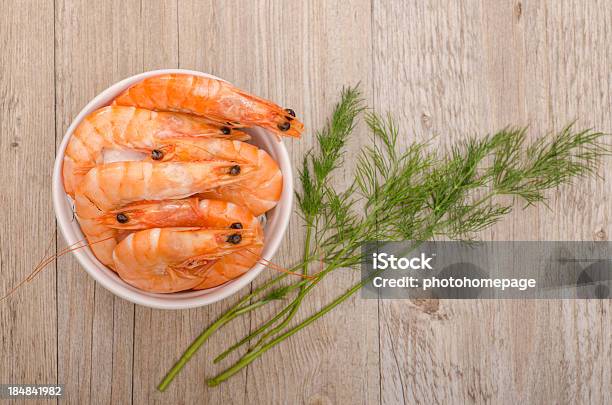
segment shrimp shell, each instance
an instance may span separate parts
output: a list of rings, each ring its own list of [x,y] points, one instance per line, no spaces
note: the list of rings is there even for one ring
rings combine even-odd
[[[120,106],[106,106],[92,113],[83,119],[72,135],[66,149],[62,170],[64,187],[68,195],[73,197],[77,187],[87,172],[97,164],[103,163],[103,150],[108,149],[131,150],[149,153],[170,137],[174,139],[188,136],[194,138],[203,138],[222,137],[229,139],[247,140],[251,138],[246,133],[213,123],[201,117],[173,112],[157,112],[139,108]]]
[[[78,187],[75,197],[76,214],[83,232],[90,243],[110,238],[103,242],[93,244],[91,248],[97,258],[104,264],[113,268],[112,251],[118,240],[120,233],[115,229],[110,228],[99,220],[105,213],[116,210],[122,206],[138,201],[149,200],[179,199],[237,181],[249,175],[253,170],[253,165],[239,165],[229,162],[212,161],[202,162],[178,162],[156,163],[133,161],[112,163],[97,166],[90,170]]]
[[[253,231],[241,230],[221,230],[178,228],[153,228],[130,234],[117,245],[112,253],[116,271],[122,279],[133,286],[146,291],[160,293],[169,293],[191,289],[205,280],[206,275],[214,261],[231,253],[250,246],[257,241]],[[239,240],[233,238],[240,234]]]
[[[299,137],[303,130],[303,124],[295,118],[295,113],[289,109],[284,109],[272,102],[247,93],[221,80],[187,74],[165,74],[148,78],[134,85],[125,91],[115,99],[114,104],[118,105],[133,106],[162,111],[175,111],[199,115],[218,122],[235,127],[242,127],[259,126],[267,129],[278,135]]]
[[[99,219],[107,226],[121,230],[139,230],[160,227],[187,227],[194,226],[211,228],[226,229],[240,227],[246,229],[253,230],[261,243],[256,243],[247,251],[241,250],[223,257],[210,266],[203,276],[203,280],[193,289],[204,289],[217,286],[240,276],[250,269],[257,263],[263,248],[263,229],[258,219],[245,208],[226,201],[211,200],[194,198],[179,200],[171,200],[155,202],[138,202],[121,208],[120,211],[130,219],[126,223],[117,222],[116,212],[106,214]]]
[[[276,161],[265,151],[245,142],[222,139],[199,139],[188,138],[177,140],[171,140],[171,145],[168,152],[165,156],[172,160],[195,160],[218,159],[251,164],[256,167],[252,175],[241,181],[215,188],[201,195],[202,198],[223,200],[244,206],[256,216],[263,214],[276,206],[281,196],[283,187],[283,175]]]

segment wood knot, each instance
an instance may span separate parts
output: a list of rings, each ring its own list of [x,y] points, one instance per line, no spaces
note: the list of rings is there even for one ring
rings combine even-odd
[[[429,315],[432,315],[437,313],[439,309],[440,304],[437,298],[426,299],[415,298],[410,300],[412,303],[414,305],[423,312]]]
[[[600,229],[600,230],[596,232],[594,236],[595,240],[603,241],[607,240],[607,234],[604,229]]]
[[[514,13],[516,17],[517,21],[519,21],[522,15],[522,4],[523,3],[519,2],[515,5],[514,9]]]
[[[424,128],[430,129],[432,125],[431,121],[431,116],[425,113],[424,112],[421,116],[421,122]]]

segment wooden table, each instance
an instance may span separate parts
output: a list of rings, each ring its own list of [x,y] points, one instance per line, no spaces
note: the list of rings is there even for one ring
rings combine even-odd
[[[484,134],[510,124],[529,125],[532,135],[558,128],[577,118],[578,124],[612,132],[612,7],[607,1],[480,1],[453,2],[352,0],[348,1],[109,1],[4,1],[0,18],[0,191],[2,231],[0,235],[0,293],[28,275],[42,255],[51,237],[55,252],[66,246],[55,225],[50,193],[55,150],[70,122],[89,99],[114,82],[138,72],[160,68],[191,68],[218,75],[245,89],[296,110],[309,128],[301,141],[285,140],[295,164],[313,144],[313,132],[324,124],[342,87],[359,82],[370,105],[380,111],[389,111],[401,122],[405,140],[435,138],[434,145],[442,147],[469,134]],[[610,403],[612,387],[611,301],[366,301],[357,297],[275,349],[219,388],[207,389],[203,379],[222,369],[211,364],[211,358],[271,313],[270,309],[237,321],[213,338],[163,395],[154,390],[158,381],[196,335],[235,300],[195,310],[175,311],[151,310],[114,297],[91,279],[68,254],[0,306],[0,383],[62,383],[69,403],[388,403]],[[519,209],[500,224],[481,235],[483,239],[607,240],[612,229],[610,204],[612,160],[608,159],[598,180],[576,182],[575,186],[551,193],[550,208]],[[323,305],[357,278],[355,272],[339,271],[305,304],[305,313]],[[286,265],[296,260],[304,231],[295,215],[276,261]],[[351,151],[369,142],[367,133],[361,126],[351,144]],[[337,175],[340,186],[352,178],[351,163]]]

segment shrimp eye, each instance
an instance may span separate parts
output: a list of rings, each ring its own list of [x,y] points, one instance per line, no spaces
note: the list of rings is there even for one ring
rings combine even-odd
[[[234,222],[236,223],[232,223],[230,226],[231,229],[242,229],[243,227],[242,223],[238,222]]]
[[[240,166],[239,165],[235,165],[231,167],[229,173],[231,175],[235,175],[233,176],[240,174],[241,170]]]
[[[296,115],[295,111],[289,108],[285,109],[285,111],[292,117],[296,117]],[[289,121],[290,120],[292,119],[288,117]]]
[[[118,222],[123,224],[128,222],[129,219],[128,216],[123,213],[120,213],[116,215],[116,218]]]
[[[162,151],[155,149],[151,151],[151,158],[154,160],[160,160],[163,158],[163,154],[164,155]]]
[[[227,242],[233,244],[238,244],[241,242],[242,238],[243,237],[239,234],[231,234],[233,235],[229,235],[227,239]]]
[[[225,135],[229,135],[231,131],[232,130],[228,127],[225,127],[225,126],[220,129],[223,134]]]
[[[278,128],[282,131],[286,131],[289,130],[291,125],[290,122],[285,122],[281,124],[278,124]]]

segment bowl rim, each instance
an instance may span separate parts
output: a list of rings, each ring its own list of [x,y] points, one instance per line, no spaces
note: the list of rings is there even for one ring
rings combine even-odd
[[[110,292],[133,303],[156,309],[185,309],[206,306],[231,296],[249,284],[264,270],[265,266],[259,263],[239,277],[220,286],[205,290],[164,294],[150,293],[133,287],[122,280],[112,271],[98,261],[92,254],[90,248],[71,251],[77,260],[90,276]],[[160,69],[140,73],[118,81],[99,93],[86,104],[76,116],[68,127],[56,152],[52,180],[52,189],[53,205],[59,228],[67,244],[71,245],[83,239],[77,237],[73,224],[72,214],[68,215],[66,207],[69,198],[64,189],[62,178],[62,164],[68,142],[77,126],[88,114],[106,104],[124,90],[137,82],[149,77],[172,73],[189,74],[221,80],[225,80],[210,74],[194,70],[180,69]],[[275,226],[274,232],[266,235],[266,241],[262,255],[263,259],[271,260],[281,243],[288,226],[293,207],[293,172],[290,158],[283,141],[262,128],[254,128],[253,130],[263,136],[261,141],[266,144],[284,174],[281,198],[274,210],[273,219]]]

